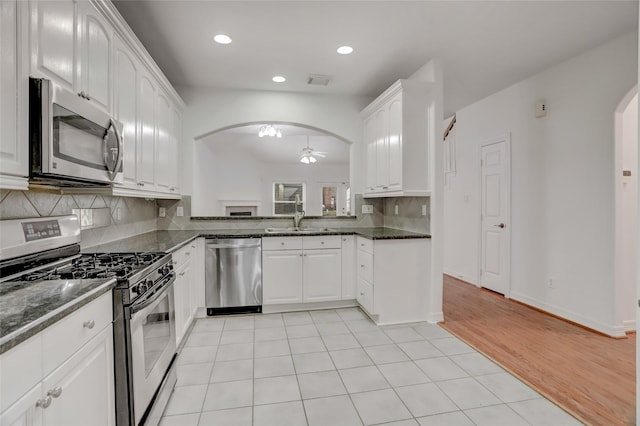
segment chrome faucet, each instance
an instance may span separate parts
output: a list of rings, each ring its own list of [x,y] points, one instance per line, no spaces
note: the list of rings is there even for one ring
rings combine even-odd
[[[295,194],[295,210],[293,218],[294,222],[294,226],[295,228],[299,228],[301,220],[302,220],[305,215],[305,211],[301,209],[302,205],[299,194]]]

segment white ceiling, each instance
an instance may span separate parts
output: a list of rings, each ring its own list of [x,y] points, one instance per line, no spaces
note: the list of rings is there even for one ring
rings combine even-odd
[[[200,139],[201,143],[206,143],[212,150],[221,155],[227,153],[232,154],[234,159],[239,154],[255,157],[262,162],[281,164],[298,164],[302,150],[307,144],[307,136],[309,140],[309,146],[315,150],[326,153],[326,157],[318,158],[318,162],[308,167],[319,165],[349,165],[350,144],[340,139],[317,130],[286,124],[275,124],[283,131],[283,138],[269,137],[258,138],[258,132],[262,123],[231,128],[214,133]]]
[[[239,1],[149,1],[121,0],[114,3],[174,86],[217,87],[336,94],[378,95],[398,78],[407,78],[431,58],[443,58],[445,89],[445,112],[449,114],[471,103],[590,48],[637,28],[638,2],[606,0],[594,1],[481,1]],[[325,74],[333,77],[328,87],[307,86],[306,81],[308,74]],[[233,37],[233,43],[225,46],[214,43],[212,39],[216,33],[225,33]],[[334,50],[344,44],[354,46],[355,52],[349,56],[338,55]],[[271,81],[272,75],[285,75],[288,80],[280,85]]]

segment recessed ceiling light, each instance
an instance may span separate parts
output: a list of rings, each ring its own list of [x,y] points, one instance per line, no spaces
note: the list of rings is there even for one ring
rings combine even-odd
[[[352,47],[348,46],[342,46],[337,49],[337,53],[344,55],[347,55],[352,53],[354,49]]]
[[[281,83],[286,81],[286,78],[282,76],[274,76],[271,80],[277,83]]]
[[[215,36],[214,37],[214,41],[215,41],[220,44],[229,44],[233,41],[232,40],[228,35],[223,34],[219,34]]]

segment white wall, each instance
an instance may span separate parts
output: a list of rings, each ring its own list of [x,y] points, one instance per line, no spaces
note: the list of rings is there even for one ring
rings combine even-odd
[[[361,193],[361,175],[357,172],[361,167],[360,143],[362,136],[362,124],[359,113],[374,98],[359,96],[339,96],[259,91],[178,87],[177,89],[187,106],[183,116],[183,160],[182,193],[193,194],[193,189],[194,139],[216,130],[237,124],[257,122],[282,122],[307,125],[326,131],[353,143],[350,155],[351,174],[348,180],[356,193]]]
[[[638,34],[634,32],[579,55],[457,112],[456,137],[457,171],[445,193],[445,225],[444,264],[445,272],[473,283],[478,283],[479,199],[478,170],[478,147],[481,142],[510,132],[512,143],[512,218],[508,223],[512,228],[511,297],[612,335],[620,335],[623,329],[614,321],[614,112],[621,99],[637,82]],[[544,118],[534,118],[534,102],[539,99],[546,99],[549,114]],[[553,277],[556,289],[549,289],[546,282]]]
[[[214,152],[209,144],[203,141],[195,141],[195,161],[192,206],[192,216],[225,216],[220,200],[255,200],[260,202],[258,216],[272,216],[272,183],[277,182],[305,182],[307,199],[305,210],[307,216],[321,216],[321,184],[328,182],[349,182],[349,165],[307,165],[300,163],[299,165],[268,163],[262,162],[248,153],[244,154],[233,150],[225,151],[223,156],[219,151]]]
[[[622,110],[616,112],[615,191],[616,205],[615,252],[616,321],[624,325],[626,331],[635,330],[636,290],[636,272],[637,244],[635,232],[637,228],[638,196],[638,184],[637,180],[638,166],[637,162],[638,154],[638,96],[636,87],[633,96],[630,92],[621,103]],[[623,176],[623,170],[630,171],[632,176],[627,177]]]

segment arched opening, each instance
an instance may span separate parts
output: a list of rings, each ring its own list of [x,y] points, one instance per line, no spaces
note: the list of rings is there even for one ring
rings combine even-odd
[[[350,183],[352,143],[337,135],[315,127],[298,123],[268,121],[236,124],[208,132],[194,139],[194,180],[192,200],[192,215],[201,217],[222,216],[291,216],[296,194],[301,199],[307,217],[350,216],[352,211],[351,187]],[[264,131],[268,126],[272,134]]]
[[[638,198],[638,90],[635,86],[622,99],[615,111],[615,244],[614,252],[615,256],[615,317],[616,325],[624,328],[625,332],[636,331],[636,306],[637,256]]]

